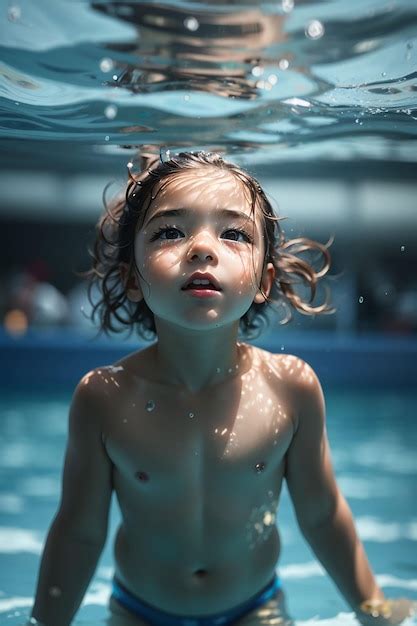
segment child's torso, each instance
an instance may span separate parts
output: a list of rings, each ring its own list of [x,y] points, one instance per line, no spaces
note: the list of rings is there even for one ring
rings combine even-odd
[[[200,615],[215,613],[243,602],[267,584],[273,575],[279,556],[280,542],[275,519],[285,468],[285,456],[294,432],[294,399],[286,380],[287,372],[296,365],[297,357],[273,354],[247,346],[253,363],[247,372],[201,393],[192,395],[144,379],[136,373],[145,365],[142,356],[132,355],[118,362],[110,378],[118,384],[106,384],[109,411],[105,417],[103,436],[107,451],[114,465],[113,482],[123,519],[115,541],[116,575],[127,588],[147,602],[167,612]]]

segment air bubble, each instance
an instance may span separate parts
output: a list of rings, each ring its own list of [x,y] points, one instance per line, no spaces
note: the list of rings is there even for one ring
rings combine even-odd
[[[264,68],[258,65],[256,66],[254,66],[251,71],[252,75],[256,77],[261,76],[264,72]]]
[[[271,85],[275,85],[277,82],[277,76],[274,74],[270,74],[268,77],[268,81]]]
[[[184,96],[184,100],[187,101],[191,100],[190,99],[190,94],[189,96],[188,94]]]
[[[284,12],[288,13],[292,11],[294,7],[294,0],[282,0],[282,8]]]
[[[387,74],[385,71],[381,73],[382,78],[383,77],[386,77],[387,75]]]
[[[145,409],[149,412],[153,411],[155,407],[155,402],[153,400],[149,400],[147,403]]]
[[[112,104],[112,105],[107,105],[104,111],[105,116],[109,119],[113,119],[116,117],[118,109],[117,110],[117,106]]]
[[[305,32],[306,36],[310,38],[311,39],[318,39],[322,37],[324,33],[325,30],[323,24],[318,20],[312,20],[308,25]]]
[[[113,80],[116,81],[118,80],[118,78],[117,74],[114,74],[112,77]]]
[[[288,69],[289,65],[289,63],[288,59],[284,58],[280,60],[278,64],[280,69],[284,71]]]
[[[107,73],[113,70],[114,66],[113,60],[110,58],[106,57],[101,60],[99,65],[100,69],[103,73]]]
[[[189,415],[190,418],[193,418],[194,417],[194,413],[190,412]]]
[[[364,300],[363,296],[360,296],[358,301],[359,303],[363,303],[364,301]]]
[[[11,22],[15,22],[21,19],[21,8],[17,5],[10,5],[7,12],[8,20]]]
[[[133,166],[133,163],[129,161],[127,164],[127,166],[130,170]]]
[[[403,244],[401,247],[401,252],[404,252],[405,251],[405,247]]]
[[[184,21],[184,25],[187,29],[191,31],[195,31],[199,29],[199,24],[198,20],[194,17],[187,17]]]

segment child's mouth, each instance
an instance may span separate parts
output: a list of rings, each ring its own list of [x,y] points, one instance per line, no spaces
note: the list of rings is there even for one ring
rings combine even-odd
[[[192,295],[199,297],[208,297],[218,295],[220,291],[209,285],[191,285],[183,289],[183,291],[188,291]]]

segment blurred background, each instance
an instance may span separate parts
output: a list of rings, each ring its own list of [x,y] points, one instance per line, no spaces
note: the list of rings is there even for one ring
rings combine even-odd
[[[126,184],[128,163],[133,172],[139,169],[140,155],[202,149],[216,151],[246,167],[261,181],[281,216],[288,217],[282,224],[287,238],[303,236],[326,242],[333,236],[333,264],[328,281],[337,314],[311,317],[296,313],[292,323],[283,327],[274,319],[267,340],[301,349],[316,337],[327,346],[377,335],[409,347],[417,335],[416,243],[417,233],[416,188],[416,9],[413,1],[357,2],[353,13],[340,1],[322,3],[283,1],[275,5],[251,3],[212,6],[201,3],[100,2],[54,3],[43,0],[39,2],[3,2],[1,83],[2,97],[0,222],[4,236],[0,249],[2,345],[9,359],[29,341],[42,345],[94,336],[85,284],[77,273],[89,269],[88,247],[93,245],[96,222],[103,208],[102,193],[108,182],[115,193]],[[4,380],[19,384],[14,372],[22,373],[20,361],[2,373]],[[41,385],[52,373],[39,368],[39,381],[32,371],[31,381]],[[124,350],[127,340],[122,335],[106,345]],[[74,383],[79,371],[67,372],[62,384]],[[59,362],[51,369],[59,377]],[[325,298],[318,293],[316,306]]]
[[[103,209],[102,193],[108,182],[110,196],[124,188],[128,170],[139,172],[141,155],[165,155],[183,150],[217,151],[257,176],[279,213],[287,239],[302,236],[325,243],[332,237],[332,268],[326,282],[337,314],[311,317],[295,313],[292,323],[282,326],[276,318],[255,344],[270,350],[298,354],[315,368],[325,390],[335,467],[382,585],[393,595],[417,595],[416,430],[417,329],[417,6],[414,0],[327,0],[281,0],[276,3],[176,1],[172,2],[1,0],[0,41],[0,235],[0,368],[2,448],[0,555],[7,576],[0,580],[0,623],[12,624],[17,610],[30,605],[38,557],[47,527],[57,503],[68,407],[75,383],[92,367],[107,364],[145,345],[135,336],[96,337],[84,283],[77,274],[88,269],[97,220]],[[300,547],[285,493],[281,527],[288,550],[283,559],[296,617],[333,616],[347,609],[320,569]],[[111,555],[107,551],[86,603],[103,605],[109,586]],[[326,293],[319,290],[314,305],[323,302]]]

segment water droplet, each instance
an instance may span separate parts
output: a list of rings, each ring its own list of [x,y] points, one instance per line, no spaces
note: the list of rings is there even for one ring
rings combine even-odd
[[[155,407],[155,402],[153,400],[149,400],[147,403],[145,409],[149,412],[153,411]]]
[[[284,71],[288,69],[289,65],[289,63],[288,59],[284,58],[280,60],[278,64],[280,69]]]
[[[260,76],[264,73],[264,69],[262,66],[256,65],[258,66],[254,66],[251,71],[252,75],[256,77]]]
[[[112,105],[107,105],[104,111],[105,116],[109,119],[113,119],[116,117],[118,109],[117,110],[117,106],[112,104]]]
[[[401,252],[404,252],[405,251],[405,247],[403,244],[401,247]]]
[[[191,17],[187,17],[184,21],[184,25],[187,29],[191,31],[195,31],[199,29],[199,24],[198,20],[194,17],[189,16]]]
[[[190,418],[193,418],[194,417],[194,413],[190,412],[189,415]]]
[[[8,19],[10,22],[14,22],[18,21],[21,17],[21,8],[17,5],[12,5],[8,7],[7,15]]]
[[[363,303],[364,301],[364,300],[363,296],[360,296],[358,301],[360,302],[358,303]]]
[[[53,586],[49,588],[49,592],[50,596],[54,597],[58,597],[61,596],[62,592],[60,588],[56,586]]]
[[[265,464],[264,462],[260,462],[255,465],[255,469],[257,473],[261,473],[265,468]]]
[[[288,13],[292,11],[294,7],[294,0],[282,0],[282,8],[284,12]]]
[[[110,138],[108,134],[107,136],[106,134],[105,139],[106,142],[109,141]]]
[[[306,36],[310,38],[311,39],[318,39],[322,37],[325,31],[323,24],[318,20],[312,20],[307,26],[306,30],[305,31]]]
[[[113,60],[110,58],[106,57],[102,59],[101,60],[99,66],[101,71],[104,73],[107,73],[113,70],[114,66]]]

